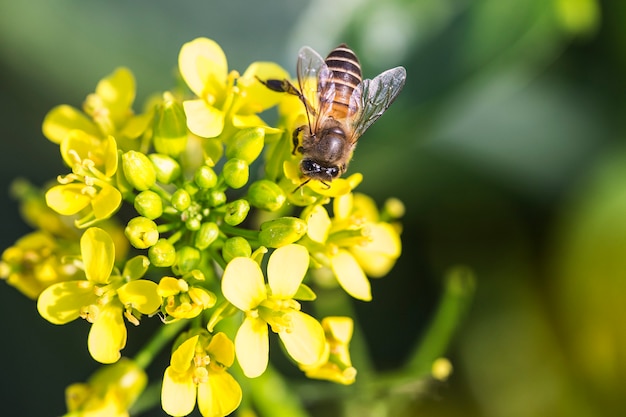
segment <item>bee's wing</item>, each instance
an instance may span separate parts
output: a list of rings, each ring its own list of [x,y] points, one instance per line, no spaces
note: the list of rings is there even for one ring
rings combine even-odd
[[[402,67],[397,67],[388,70],[380,74],[373,79],[365,79],[355,90],[350,99],[350,109],[356,109],[357,114],[354,115],[353,134],[351,139],[353,143],[380,117],[396,98],[404,85],[406,78],[406,70]]]
[[[297,74],[300,91],[306,101],[307,113],[315,119],[310,121],[312,130],[320,115],[318,114],[321,102],[332,102],[334,95],[334,83],[331,82],[332,73],[327,66],[323,58],[315,51],[311,48],[306,46],[300,49],[297,65]]]

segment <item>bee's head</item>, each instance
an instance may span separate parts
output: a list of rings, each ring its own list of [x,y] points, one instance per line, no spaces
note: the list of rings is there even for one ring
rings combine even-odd
[[[331,181],[339,177],[343,172],[340,166],[334,165],[328,166],[324,166],[317,162],[309,158],[303,158],[300,164],[301,172],[306,176],[312,179],[322,181]]]

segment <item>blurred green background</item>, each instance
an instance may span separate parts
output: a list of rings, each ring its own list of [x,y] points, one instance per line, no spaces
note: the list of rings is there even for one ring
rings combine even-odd
[[[220,42],[229,60],[229,67],[243,71],[252,60],[275,60],[294,74],[298,48],[309,44],[323,55],[339,42],[346,42],[358,53],[367,78],[393,66],[404,65],[408,72],[406,87],[392,108],[363,136],[350,169],[366,175],[361,188],[381,202],[392,195],[405,201],[403,256],[389,277],[374,281],[373,303],[355,303],[378,369],[400,368],[413,343],[418,343],[440,297],[444,273],[453,265],[466,265],[476,274],[476,296],[447,353],[455,368],[449,380],[416,389],[408,416],[626,416],[626,149],[626,127],[623,116],[626,99],[626,2],[591,0],[275,0],[151,1],[5,0],[0,2],[0,188],[2,195],[1,249],[5,248],[28,231],[7,191],[12,178],[25,177],[39,185],[64,172],[57,146],[44,139],[39,126],[47,110],[61,102],[78,106],[100,79],[121,64],[130,67],[138,81],[138,104],[151,93],[172,87],[179,46],[200,35]],[[87,324],[81,321],[57,328],[38,316],[34,303],[4,284],[0,289],[1,329],[0,402],[3,415],[52,416],[64,413],[63,390],[70,383],[83,380],[96,368],[86,349]],[[126,353],[132,354],[150,324],[132,330]]]

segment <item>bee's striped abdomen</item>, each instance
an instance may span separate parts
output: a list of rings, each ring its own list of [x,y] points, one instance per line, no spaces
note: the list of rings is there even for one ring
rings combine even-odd
[[[332,81],[335,87],[335,95],[332,103],[327,103],[327,105],[332,105],[334,114],[336,118],[345,118],[348,114],[350,98],[354,90],[362,82],[362,76],[360,64],[354,52],[345,44],[341,44],[330,52],[325,61],[326,64],[332,72]]]

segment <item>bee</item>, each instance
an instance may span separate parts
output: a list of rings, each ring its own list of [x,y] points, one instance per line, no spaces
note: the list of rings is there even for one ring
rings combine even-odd
[[[327,186],[329,182],[341,176],[347,169],[357,142],[363,133],[380,117],[396,98],[404,85],[407,71],[402,67],[391,68],[372,79],[363,80],[360,63],[355,53],[345,44],[340,44],[324,59],[314,50],[305,46],[299,52],[297,67],[298,89],[288,80],[259,80],[271,90],[296,95],[304,105],[308,123],[295,129],[292,136],[293,148],[292,155],[298,152],[303,155],[299,166],[305,180],[298,188],[313,180],[318,180]]]

